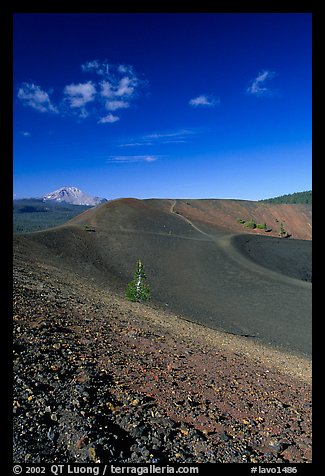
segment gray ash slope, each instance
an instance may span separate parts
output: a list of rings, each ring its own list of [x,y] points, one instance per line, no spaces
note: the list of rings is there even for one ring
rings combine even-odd
[[[256,360],[257,350],[263,340],[301,354],[308,353],[311,285],[260,265],[249,259],[233,245],[233,234],[214,227],[200,231],[201,223],[192,224],[172,211],[176,208],[173,201],[161,201],[157,205],[135,200],[109,202],[96,209],[88,210],[68,224],[49,230],[14,237],[14,353],[13,357],[14,459],[17,463],[117,462],[122,463],[200,463],[209,462],[290,463],[311,461],[311,388],[306,379],[300,379],[284,366],[289,354],[280,353],[278,368],[274,366],[274,356],[262,363]],[[123,297],[126,284],[132,277],[137,258],[143,259],[154,299],[150,306],[127,302]],[[211,344],[203,330],[215,336],[215,332],[188,322],[184,318],[227,331],[217,345]],[[261,328],[256,344],[247,351],[249,339],[231,336],[228,332],[249,335],[256,331],[256,324]],[[167,304],[182,320],[160,310]],[[229,339],[241,339],[243,347],[227,344]],[[299,358],[296,364],[306,372],[304,360]]]
[[[256,361],[256,350],[251,357],[236,344],[234,351],[226,347],[227,336],[222,337],[222,345],[211,345],[199,328],[186,330],[191,325],[168,314],[154,311],[150,306],[129,303],[113,292],[108,282],[104,290],[88,278],[59,265],[60,261],[46,260],[35,245],[31,251],[30,242],[18,239],[15,245],[14,268],[14,352],[13,357],[14,463],[111,463],[203,463],[207,462],[290,463],[311,461],[311,388],[305,381],[274,369],[271,362],[266,366]],[[286,360],[282,354],[279,361]]]
[[[302,280],[311,275],[311,252],[310,241],[302,242],[290,239],[286,241],[274,238],[245,235],[241,238],[220,228],[188,220],[170,210],[172,201],[158,201],[157,205],[138,200],[125,199],[107,203],[93,210],[87,211],[64,226],[44,232],[36,233],[19,237],[35,254],[63,269],[68,269],[97,283],[102,287],[108,286],[123,295],[127,283],[132,279],[136,260],[141,258],[145,265],[148,281],[151,287],[154,305],[164,306],[188,319],[212,328],[250,337],[301,355],[311,355],[311,283]],[[251,247],[264,251],[269,264],[262,262],[261,253],[247,253],[246,236],[250,240]],[[278,249],[286,251],[279,260]],[[294,272],[290,272],[290,263],[295,262]],[[95,232],[89,233],[89,224]]]
[[[235,247],[248,258],[261,265],[269,269],[283,274],[292,278],[312,283],[312,242],[305,240],[292,240],[276,238],[265,239],[263,236],[235,235],[232,241]]]

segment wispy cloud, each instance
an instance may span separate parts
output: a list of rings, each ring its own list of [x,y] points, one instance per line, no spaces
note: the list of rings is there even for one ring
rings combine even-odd
[[[78,110],[79,117],[87,117],[89,113],[87,112],[86,107],[87,104],[95,100],[96,92],[96,88],[92,82],[90,81],[84,83],[72,84],[65,86],[64,91],[65,99],[68,103],[71,109]]]
[[[59,112],[56,106],[52,102],[49,97],[49,93],[41,89],[41,87],[33,83],[28,83],[24,82],[20,87],[17,94],[18,99],[20,99],[25,106],[28,106],[42,113],[57,113]]]
[[[212,108],[218,106],[220,103],[220,99],[210,95],[200,95],[190,100],[189,103],[192,107],[205,107]]]
[[[100,124],[114,123],[120,120],[121,119],[117,116],[110,113],[109,114],[99,119],[98,122]]]
[[[119,80],[119,82],[115,85],[106,81],[102,81],[102,93],[103,97],[112,98],[116,97],[120,98],[121,97],[125,97],[129,98],[134,95],[137,83],[137,79],[134,77],[132,78],[124,77]]]
[[[116,100],[112,100],[114,101],[107,101],[105,105],[106,109],[112,111],[114,111],[120,109],[125,109],[130,107],[130,103],[126,101]]]
[[[264,85],[265,83],[272,79],[276,76],[275,72],[268,70],[263,70],[262,72],[258,73],[257,77],[252,80],[249,87],[246,89],[246,93],[257,97],[268,96],[272,96],[277,94],[277,90],[272,90]]]
[[[174,144],[187,143],[187,140],[183,139],[167,139],[162,142],[165,144]]]
[[[134,138],[130,138],[125,142],[119,144],[119,147],[134,147],[153,146],[159,144],[182,143],[187,143],[190,137],[200,132],[196,129],[184,129],[178,129],[167,131],[160,131],[142,135]]]
[[[109,63],[106,59],[102,63],[97,60],[93,60],[81,65],[81,69],[86,73],[92,73],[102,78],[100,82],[100,93],[103,98],[131,99],[137,95],[139,89],[148,83],[144,79],[140,79],[132,66],[120,64],[118,65]]]
[[[132,65],[118,64],[119,65],[110,63],[105,59],[103,62],[96,59],[87,62],[81,65],[81,68],[83,72],[96,74],[101,77],[104,77],[108,79],[112,82],[116,84],[121,78],[126,77],[138,81],[137,75]]]
[[[174,129],[176,130],[155,132],[144,136],[143,135],[144,139],[160,141],[163,140],[185,140],[187,137],[197,133],[197,131],[193,129]]]
[[[92,79],[85,82],[75,82],[64,86],[62,98],[58,107],[53,104],[50,99],[49,93],[41,89],[41,87],[32,83],[23,83],[19,88],[17,96],[22,103],[40,112],[48,112],[57,113],[61,115],[73,115],[83,119],[87,117],[95,118],[99,124],[109,124],[118,121],[120,118],[111,114],[107,115],[107,111],[125,110],[131,107],[133,102],[139,97],[141,90],[148,82],[141,78],[139,76],[131,65],[117,64],[112,64],[105,60],[101,62],[96,59],[87,62],[81,65],[82,72],[89,75],[92,75]]]
[[[143,142],[129,142],[118,144],[118,147],[135,147],[149,146],[153,145],[152,142],[146,141],[147,142],[141,141]]]
[[[82,71],[87,72],[92,72],[96,73],[100,75],[104,75],[108,73],[108,68],[107,70],[108,65],[105,64],[105,67],[103,67],[104,65],[97,60],[91,60],[93,61],[88,61],[85,63],[81,65],[81,67]]]
[[[154,162],[158,160],[158,156],[152,155],[126,155],[122,156],[113,156],[107,159],[107,162],[120,163],[120,164],[125,163],[136,163],[141,162],[150,163]]]
[[[137,81],[136,77],[130,78],[124,77],[116,82],[115,79],[110,81],[105,80],[100,82],[101,89],[101,93],[102,97],[107,98],[126,98],[130,99],[134,95],[136,91]]]
[[[22,131],[21,134],[23,137],[31,137],[31,133],[27,131]]]

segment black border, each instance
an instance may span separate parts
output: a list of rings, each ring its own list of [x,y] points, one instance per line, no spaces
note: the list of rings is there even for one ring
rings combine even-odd
[[[12,402],[12,394],[11,383],[13,378],[12,365],[5,365],[5,361],[11,364],[12,346],[12,220],[13,178],[13,112],[12,108],[13,92],[13,19],[15,14],[52,13],[158,13],[311,13],[313,24],[313,129],[312,137],[313,147],[313,193],[316,206],[316,217],[313,230],[313,304],[315,310],[313,328],[313,426],[314,433],[313,442],[313,462],[309,464],[297,464],[298,474],[314,474],[315,465],[320,466],[322,458],[322,449],[321,436],[321,425],[320,420],[323,396],[322,385],[322,374],[319,367],[323,359],[316,341],[321,331],[317,326],[322,319],[322,308],[318,304],[315,297],[321,289],[320,246],[322,227],[322,220],[317,220],[317,208],[321,202],[318,193],[322,176],[319,168],[321,149],[318,143],[320,123],[317,119],[320,115],[319,94],[322,90],[320,85],[323,75],[321,71],[322,61],[317,61],[317,55],[321,56],[324,50],[320,45],[320,33],[324,25],[320,0],[306,1],[271,0],[255,1],[228,1],[211,6],[211,1],[202,3],[196,7],[188,5],[186,10],[173,2],[171,6],[164,2],[155,1],[145,5],[135,1],[130,5],[95,0],[85,3],[55,0],[41,1],[35,0],[25,1],[1,1],[0,22],[1,73],[0,78],[1,104],[0,115],[1,119],[0,134],[1,159],[0,204],[3,223],[1,237],[1,263],[5,265],[5,272],[2,276],[1,311],[2,325],[1,340],[3,357],[0,376],[5,378],[5,383],[0,394],[5,395],[5,403],[1,405],[0,417],[2,422],[6,421],[6,435],[3,431],[0,462],[11,469],[3,474],[12,474],[12,426],[11,422]],[[250,464],[241,464],[239,474],[250,474]],[[204,473],[204,466],[208,472],[215,466],[207,464],[200,465],[200,474]],[[235,466],[231,465],[231,471],[235,470]],[[277,465],[264,465],[269,468]],[[225,474],[225,465],[224,470],[219,473]],[[218,471],[222,468],[219,463]]]

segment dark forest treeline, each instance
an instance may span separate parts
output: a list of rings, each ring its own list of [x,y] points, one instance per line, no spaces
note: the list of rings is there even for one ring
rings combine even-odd
[[[310,190],[311,191],[295,192],[297,193],[288,194],[277,197],[261,200],[259,201],[262,202],[267,202],[281,204],[312,204],[312,191]]]
[[[54,227],[62,224],[73,218],[89,208],[89,206],[78,205],[74,205],[66,203],[57,203],[45,202],[41,199],[22,199],[13,201],[13,229],[14,233],[21,233],[38,231]]]

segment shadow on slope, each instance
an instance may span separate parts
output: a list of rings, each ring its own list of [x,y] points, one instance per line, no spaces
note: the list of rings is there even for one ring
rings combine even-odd
[[[235,248],[245,256],[262,266],[274,271],[302,281],[312,282],[312,242],[307,240],[291,240],[278,238],[258,236],[251,236],[247,235],[236,235],[232,238],[232,242]]]
[[[123,293],[127,283],[132,279],[136,261],[139,257],[144,263],[153,298],[153,305],[165,306],[185,318],[212,328],[260,339],[264,342],[279,346],[292,351],[309,355],[311,351],[311,285],[258,266],[241,253],[236,258],[236,250],[229,236],[221,229],[212,236],[203,233],[172,211],[173,200],[160,201],[157,207],[153,201],[143,201],[132,199],[124,199],[106,203],[102,206],[79,215],[66,225],[50,230],[17,237],[15,241],[16,252],[31,253],[39,260],[45,260],[63,271],[67,269],[97,282],[99,286]],[[268,246],[267,253],[271,262],[277,248]],[[235,246],[249,255],[243,243]],[[291,254],[290,241],[285,253]],[[258,245],[263,252],[263,241]],[[96,231],[90,233],[90,228]]]
[[[204,226],[213,227],[219,230],[223,230],[227,232],[242,233],[248,232],[254,235],[258,233],[264,235],[263,231],[258,229],[250,230],[238,222],[238,218],[247,222],[252,219],[257,223],[262,224],[266,223],[268,229],[273,229],[266,235],[279,236],[280,227],[280,223],[283,223],[286,231],[295,239],[312,240],[312,208],[311,204],[276,204],[242,200],[224,199],[213,199],[185,200],[176,200],[175,211],[186,217],[200,226]]]

